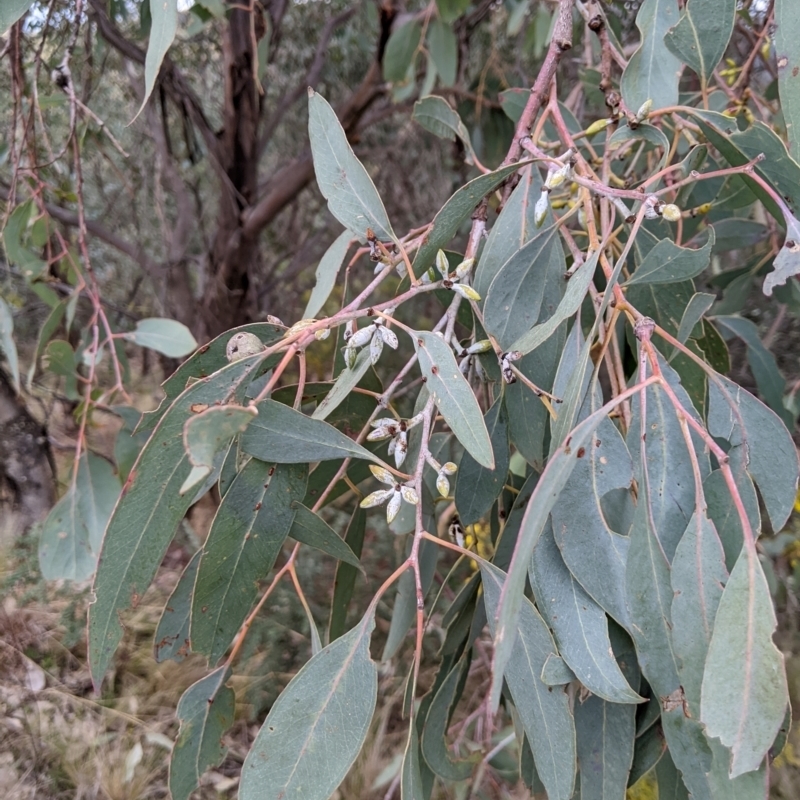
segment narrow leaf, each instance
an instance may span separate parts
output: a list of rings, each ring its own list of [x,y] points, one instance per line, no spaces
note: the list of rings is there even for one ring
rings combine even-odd
[[[338,274],[346,256],[352,240],[352,233],[348,230],[344,230],[328,248],[320,261],[315,273],[315,284],[301,318],[307,319],[315,317],[325,304],[333,289]]]
[[[346,562],[340,561],[337,566],[329,625],[328,636],[330,643],[338,638],[345,632],[348,608],[352,595],[358,570]],[[349,523],[344,541],[358,559],[361,555],[366,529],[366,511],[356,505]]]
[[[15,391],[19,394],[20,388],[20,381],[19,364],[17,351],[13,336],[13,317],[10,309],[7,303],[0,296],[0,351],[5,357]]]
[[[177,0],[150,0],[150,14],[151,18],[150,35],[145,62],[145,89],[142,103],[134,119],[139,116],[153,90],[163,60],[176,35],[178,22],[178,5]]]
[[[95,687],[99,686],[122,635],[121,612],[138,602],[150,584],[177,527],[193,500],[190,494],[180,496],[179,489],[191,468],[183,447],[182,429],[194,406],[210,405],[226,396],[241,399],[252,371],[257,368],[259,356],[254,356],[233,363],[209,377],[196,382],[174,401],[141,453],[122,491],[106,530],[93,589],[96,600],[89,608],[89,656]]]
[[[398,27],[391,33],[383,55],[383,76],[386,81],[396,83],[404,80],[419,48],[422,30],[420,24],[416,21],[412,20]]]
[[[377,698],[377,668],[369,656],[370,635],[374,626],[374,610],[370,610],[358,626],[323,649],[299,671],[273,705],[250,750],[243,766],[239,794],[240,800],[282,800],[299,797],[305,800],[327,800],[344,778],[366,739]]]
[[[562,688],[545,686],[540,677],[548,657],[558,652],[549,630],[531,602],[523,596],[518,619],[518,629],[504,673],[510,691],[532,749],[536,768],[551,800],[569,800],[573,795],[576,767],[576,746],[574,721],[570,710],[568,696]],[[492,634],[497,635],[495,620],[498,615],[501,593],[508,579],[504,573],[487,562],[479,560],[487,615]]]
[[[458,63],[458,45],[455,34],[450,26],[438,19],[434,19],[429,22],[428,35],[428,43],[431,55],[435,64],[443,86],[448,87],[456,83]]]
[[[173,800],[187,800],[199,783],[202,775],[206,769],[221,762],[226,752],[221,743],[221,738],[234,722],[235,693],[225,683],[231,673],[227,667],[220,667],[188,688],[179,701],[176,714],[180,722],[180,730],[172,752],[169,774],[169,787]]]
[[[778,86],[781,109],[786,127],[789,151],[795,161],[800,162],[800,17],[796,12],[796,6],[792,0],[776,0],[774,7],[775,23],[775,42],[778,71]]]
[[[716,300],[716,296],[708,293],[695,293],[684,311],[676,337],[681,343],[685,343],[702,317]]]
[[[359,458],[381,463],[379,458],[324,421],[311,418],[276,401],[267,399],[258,404],[258,415],[240,438],[240,446],[243,451],[264,461],[291,464],[299,464],[348,457]]]
[[[257,582],[269,574],[293,523],[295,512],[293,503],[301,500],[306,491],[306,466],[282,465],[274,466],[252,458],[238,474],[219,506],[204,546],[192,600],[191,641],[193,651],[205,654],[213,666],[224,654],[257,598]]]
[[[680,247],[669,239],[663,239],[653,247],[625,285],[628,286],[645,283],[673,283],[695,277],[705,270],[709,263],[715,238],[713,225],[708,227],[708,240],[701,248],[695,249]]]
[[[289,537],[321,551],[357,568],[363,573],[364,570],[358,558],[343,539],[315,513],[297,501],[293,506],[295,514],[292,526],[289,531]]]
[[[421,774],[420,748],[416,726],[412,718],[401,770],[400,791],[401,800],[421,800],[425,798]]]
[[[314,420],[324,420],[350,396],[354,387],[359,383],[369,370],[372,365],[369,348],[365,347],[359,353],[352,369],[347,367],[339,374],[332,388],[311,415]]]
[[[309,88],[309,120],[308,127],[315,172],[319,187],[333,216],[361,240],[365,240],[369,227],[379,239],[396,240],[381,199],[369,175],[354,153],[335,112],[323,97]]]
[[[730,775],[734,777],[757,769],[773,742],[782,724],[788,698],[788,693],[783,656],[771,639],[777,624],[767,583],[754,546],[744,547],[726,585],[719,604],[707,658],[702,686],[701,717],[709,736],[719,738],[732,752]]]
[[[495,463],[491,443],[481,411],[472,389],[460,371],[451,349],[440,336],[428,331],[420,331],[413,334],[421,371],[426,380],[426,387],[433,397],[440,412],[458,440],[479,464],[489,469],[495,469]]]
[[[190,620],[192,595],[202,550],[197,550],[184,569],[164,608],[155,633],[154,642],[154,658],[159,663],[170,659],[180,663],[191,650],[190,639]]]

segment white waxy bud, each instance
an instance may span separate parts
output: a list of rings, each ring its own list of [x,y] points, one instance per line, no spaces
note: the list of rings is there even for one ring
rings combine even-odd
[[[394,485],[396,481],[392,474],[385,468],[375,465],[370,465],[369,467],[374,477],[384,484],[390,485]]]
[[[405,263],[401,260],[396,265],[395,269],[397,273],[401,279],[406,277],[408,273],[407,274],[407,269]]]
[[[534,223],[537,228],[542,226],[549,209],[549,194],[545,189],[541,194],[534,207]]]
[[[355,331],[348,342],[348,346],[354,348],[358,348],[367,344],[372,338],[376,329],[372,324],[366,327]]]
[[[315,331],[315,338],[321,341],[327,339],[330,335],[330,328],[323,328]]]
[[[647,119],[652,108],[653,104],[653,100],[649,97],[640,107],[637,111],[635,117],[636,122],[640,123]]]
[[[480,301],[481,297],[477,291],[471,287],[460,283],[453,283],[450,288],[462,297],[471,301]]]
[[[450,490],[450,484],[448,478],[444,474],[438,473],[436,481],[436,488],[439,493],[442,497],[448,497]]]
[[[492,349],[492,342],[488,339],[484,339],[475,342],[466,349],[466,352],[471,355],[487,352]]]
[[[423,285],[428,285],[437,280],[438,279],[435,272],[433,268],[431,267],[423,273],[420,277],[420,283]]]
[[[456,464],[452,462],[446,462],[442,466],[440,471],[446,475],[452,475],[456,473],[458,468]]]
[[[392,523],[396,517],[400,509],[402,497],[400,491],[393,491],[392,495],[387,506],[386,517],[388,525]]]
[[[676,204],[667,204],[662,207],[661,212],[663,218],[670,222],[677,222],[681,217],[681,210]]]
[[[405,460],[408,449],[408,441],[407,432],[401,429],[397,434],[394,440],[394,452],[395,464],[398,469],[401,467]]]
[[[439,249],[436,255],[435,264],[443,279],[447,279],[449,272],[449,263],[446,255],[443,250]]]
[[[381,325],[378,330],[378,332],[383,342],[393,349],[397,349],[399,343],[396,334],[391,330],[385,327],[385,325]]]
[[[345,363],[348,368],[352,370],[355,366],[358,354],[356,349],[349,345],[344,348],[344,357]]]
[[[344,335],[344,339],[347,343],[357,329],[357,325],[355,320],[349,320],[345,326]]]
[[[388,423],[393,423],[393,421],[386,420],[387,424],[378,426],[368,434],[367,439],[369,441],[381,441],[386,439],[393,435],[392,431]]]
[[[650,195],[644,200],[645,212],[645,218],[650,220],[657,219],[660,215],[660,211],[662,204],[658,197],[654,195]]]
[[[470,367],[471,360],[470,356],[465,356],[459,363],[459,370],[463,376],[467,376]]]
[[[401,486],[400,491],[404,500],[408,503],[412,505],[416,505],[419,503],[419,499],[417,493],[412,487],[408,486]]]
[[[371,338],[370,345],[370,360],[373,365],[377,364],[383,349],[383,340],[380,335],[375,335]]]
[[[371,508],[383,504],[388,499],[396,493],[393,489],[389,489],[385,490],[378,490],[365,497],[359,504],[361,508]]]
[[[247,332],[242,332],[232,335],[226,345],[226,357],[228,361],[233,362],[256,354],[260,352],[264,349],[264,345],[258,337],[251,333]]]
[[[457,280],[463,280],[471,271],[475,263],[475,258],[468,258],[463,261],[456,267],[455,276]]]
[[[463,548],[465,545],[465,537],[463,528],[458,517],[454,516],[448,527],[448,532],[451,538],[458,546]]]
[[[283,327],[286,327],[282,320],[276,316],[271,315],[267,315],[267,322],[271,324],[276,325]]]
[[[504,381],[508,384],[512,384],[516,382],[516,376],[511,366],[511,360],[508,354],[505,354],[501,357],[500,362],[501,370]]]
[[[558,169],[552,169],[549,171],[544,185],[546,189],[551,190],[555,189],[563,185],[567,180],[571,178],[572,172],[571,164],[567,163]]]

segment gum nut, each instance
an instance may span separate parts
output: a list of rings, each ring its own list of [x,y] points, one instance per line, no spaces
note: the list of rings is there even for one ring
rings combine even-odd
[[[675,222],[681,218],[681,210],[676,204],[667,204],[662,207],[661,212],[664,219],[671,222]]]
[[[254,355],[260,352],[264,349],[264,345],[258,337],[251,333],[245,332],[240,332],[232,336],[228,341],[226,347],[226,356],[228,361],[234,361]]]
[[[441,466],[441,473],[447,475],[451,475],[456,473],[457,469],[457,465],[452,462],[447,462]]]

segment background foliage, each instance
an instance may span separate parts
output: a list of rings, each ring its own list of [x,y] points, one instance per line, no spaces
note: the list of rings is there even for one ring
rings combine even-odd
[[[7,530],[39,520],[7,567],[9,663],[26,669],[22,690],[4,697],[35,749],[46,742],[32,780],[17,770],[20,745],[6,766],[18,790],[112,796],[238,788],[240,797],[499,797],[546,793],[551,798],[640,796],[760,798],[784,790],[780,765],[793,762],[790,670],[775,642],[776,612],[796,607],[795,534],[789,521],[797,490],[800,41],[788,2],[439,2],[427,5],[175,2],[4,3],[3,297],[0,298],[4,491],[19,511]],[[131,673],[185,688],[173,714],[127,707],[142,733],[118,737],[117,773],[101,766],[104,745],[58,759],[54,743],[69,740],[29,728],[29,697],[49,690],[60,700],[42,707],[50,727],[89,691],[86,672],[71,685],[57,659],[37,666],[35,620],[16,609],[30,594],[55,591],[67,640],[78,641],[88,594],[79,590],[93,577],[86,652],[76,648],[105,704],[138,696]],[[791,652],[795,623],[782,617],[778,645]],[[158,406],[147,405],[154,372],[166,375]],[[98,765],[93,776],[55,766],[77,760]],[[138,655],[136,639],[145,632],[156,644],[151,658]],[[48,469],[63,477],[56,503]]]

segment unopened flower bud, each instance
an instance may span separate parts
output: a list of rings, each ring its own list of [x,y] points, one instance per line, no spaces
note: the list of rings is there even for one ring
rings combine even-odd
[[[681,217],[681,210],[676,204],[666,204],[661,209],[661,213],[664,219],[670,222],[677,222]]]

